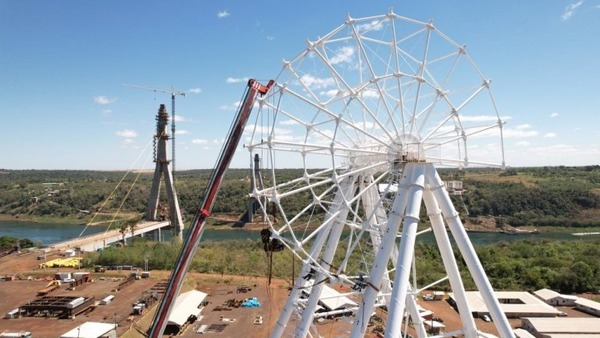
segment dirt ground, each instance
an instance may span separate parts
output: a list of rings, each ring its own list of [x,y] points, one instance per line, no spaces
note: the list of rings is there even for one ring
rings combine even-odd
[[[185,328],[179,337],[197,337],[199,328],[206,325],[208,335],[220,337],[268,338],[288,297],[288,281],[273,279],[270,285],[266,278],[188,273],[185,287],[189,290],[193,288],[207,293],[207,305],[202,309],[201,316],[197,321]],[[93,282],[79,286],[70,291],[66,283],[49,295],[54,296],[95,297],[96,304],[90,312],[68,319],[37,317],[24,317],[13,319],[0,319],[0,332],[30,331],[34,337],[56,337],[88,321],[117,323],[118,327],[117,333],[119,337],[143,337],[142,333],[152,320],[157,301],[143,315],[133,315],[132,310],[133,304],[142,297],[143,292],[164,283],[168,277],[169,271],[151,271],[151,277],[137,280],[118,290],[119,284],[128,277],[130,271],[122,271],[109,274],[93,274]],[[46,286],[59,269],[40,269],[36,253],[13,254],[0,258],[0,277],[15,276],[15,280],[9,281],[0,280],[0,316],[8,312],[38,298],[37,293]],[[460,328],[460,319],[457,312],[444,300],[439,301],[420,301],[420,306],[433,312],[435,317],[442,318],[446,333]],[[337,320],[327,320],[316,323],[322,337],[348,337],[352,323],[343,317]],[[254,296],[262,306],[248,308],[231,305]],[[481,331],[498,335],[493,324],[476,319],[476,325]],[[571,308],[558,308],[572,317],[587,317],[587,315]],[[107,295],[115,295],[114,301],[107,305],[100,305],[99,301]],[[520,319],[510,319],[510,324],[515,328],[520,326]],[[243,285],[251,288],[246,292],[238,292],[238,287]],[[47,255],[46,260],[57,258],[52,255]],[[293,318],[288,327],[295,327]],[[369,333],[368,338],[376,337],[375,333]],[[385,319],[385,313],[378,313],[381,317]]]
[[[269,336],[287,299],[289,285],[287,281],[275,279],[270,282],[265,278],[187,273],[186,289],[194,288],[207,294],[207,305],[202,309],[201,316],[197,321],[187,327],[177,336],[184,337],[195,337],[199,335],[196,331],[205,324],[211,336],[261,338]],[[69,290],[66,283],[48,295],[53,296],[95,297],[96,304],[90,312],[67,319],[36,317],[23,317],[12,319],[0,319],[0,332],[9,332],[30,331],[33,337],[56,337],[88,321],[117,323],[119,337],[144,337],[140,332],[151,323],[158,302],[154,303],[145,313],[136,316],[132,312],[133,304],[141,297],[143,292],[167,280],[169,271],[151,271],[151,277],[136,280],[126,287],[117,290],[120,283],[128,277],[130,270],[103,274],[93,273],[93,281]],[[66,272],[70,269],[42,269],[38,266],[44,260],[38,260],[36,253],[20,253],[0,258],[0,276],[16,276],[12,281],[0,281],[0,315],[6,313],[39,298],[38,291],[46,287],[56,272]],[[341,337],[347,336],[352,323],[343,320],[325,320],[317,324],[326,337]],[[230,306],[233,300],[239,302],[254,296],[262,306],[249,308]],[[107,305],[100,305],[100,300],[108,295],[115,295],[114,301]],[[246,292],[237,292],[240,285],[247,286],[251,289]],[[56,254],[48,254],[46,260],[57,258]],[[218,332],[210,328],[221,328]],[[289,326],[293,328],[293,319]]]

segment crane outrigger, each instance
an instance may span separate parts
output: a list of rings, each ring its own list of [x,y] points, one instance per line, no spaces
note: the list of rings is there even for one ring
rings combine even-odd
[[[191,224],[189,232],[186,237],[172,273],[148,333],[149,338],[158,338],[162,336],[175,300],[180,291],[185,276],[201,238],[207,218],[209,217],[223,178],[227,170],[238,145],[256,99],[258,95],[264,96],[274,84],[274,80],[270,80],[266,86],[253,79],[249,79],[244,97],[232,124],[226,141],[223,147],[199,208]]]

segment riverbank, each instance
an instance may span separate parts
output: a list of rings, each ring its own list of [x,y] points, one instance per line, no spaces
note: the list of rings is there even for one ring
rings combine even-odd
[[[82,219],[75,217],[58,217],[42,216],[20,215],[14,215],[0,214],[0,222],[8,221],[23,222],[37,223],[54,224],[78,224],[82,223]]]

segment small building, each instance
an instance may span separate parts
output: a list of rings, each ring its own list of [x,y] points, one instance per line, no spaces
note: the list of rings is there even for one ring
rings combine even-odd
[[[356,302],[345,296],[326,284],[323,283],[317,309],[315,311],[315,318],[318,318],[332,316],[342,316],[353,312],[358,306]],[[306,287],[302,291],[305,297],[307,297],[312,293],[314,280],[310,279],[307,283]]]
[[[27,331],[23,331],[13,332],[5,331],[7,332],[0,332],[0,338],[32,338],[32,336],[31,332]]]
[[[7,319],[11,319],[18,318],[19,314],[19,308],[16,308],[6,313],[4,318]]]
[[[417,305],[417,309],[419,313],[419,315],[423,321],[429,321],[433,320],[433,314],[435,314],[431,311],[423,308],[421,306]]]
[[[463,191],[463,182],[461,181],[444,181],[444,183],[445,187],[449,194],[454,195],[462,195]]]
[[[536,337],[524,329],[520,328],[516,328],[518,329],[514,329],[513,332],[515,334],[516,338],[534,338]]]
[[[442,334],[445,328],[445,325],[437,321],[433,320],[429,321],[424,321],[423,323],[428,333],[437,335],[438,334]]]
[[[562,312],[539,299],[528,292],[514,291],[497,291],[493,293],[499,301],[501,310],[503,311],[507,318],[540,317],[555,317],[561,315]],[[474,317],[479,318],[485,315],[489,315],[489,311],[486,306],[479,291],[467,291],[466,294],[467,301]],[[456,304],[453,293],[449,293],[449,303],[456,308]]]
[[[81,325],[61,335],[60,338],[117,338],[116,328],[114,323],[88,322],[86,322]]]
[[[179,333],[181,329],[186,323],[195,321],[200,315],[201,309],[201,305],[207,296],[206,293],[196,290],[192,290],[181,294],[177,297],[168,319],[167,325],[165,329],[165,334]]]
[[[57,280],[63,282],[69,282],[73,280],[72,273],[70,272],[57,272],[54,277],[54,280]]]
[[[443,291],[434,291],[433,294],[433,300],[437,301],[439,300],[443,300],[445,296],[445,292]]]
[[[332,288],[327,285],[323,285],[321,296],[318,302],[324,307],[326,311],[332,311],[336,310],[352,308],[357,307],[357,303],[345,296],[343,296],[338,292]]]
[[[521,328],[526,330],[537,338],[556,337],[578,337],[587,338],[600,336],[600,318],[571,318],[563,317],[561,318],[522,318]]]
[[[575,303],[575,308],[580,311],[584,312],[597,317],[600,317],[600,303],[595,301],[584,298],[579,298]]]
[[[114,298],[114,295],[109,295],[101,299],[100,304],[101,305],[107,305],[111,303]]]
[[[578,297],[573,295],[564,295],[552,290],[544,288],[536,291],[533,294],[545,302],[550,305],[557,306],[575,306],[575,302],[577,301]]]

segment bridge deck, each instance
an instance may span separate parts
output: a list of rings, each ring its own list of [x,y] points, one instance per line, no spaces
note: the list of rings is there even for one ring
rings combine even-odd
[[[122,240],[124,236],[126,239],[132,237],[131,231],[129,230],[123,234],[121,232],[119,228],[101,233],[77,238],[63,242],[57,243],[50,246],[50,249],[55,250],[62,250],[78,248],[82,251],[94,251],[105,247],[110,244]],[[146,222],[138,223],[134,229],[133,236],[135,236],[170,226],[169,220],[160,222],[154,221],[148,221]]]

